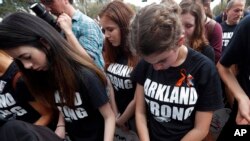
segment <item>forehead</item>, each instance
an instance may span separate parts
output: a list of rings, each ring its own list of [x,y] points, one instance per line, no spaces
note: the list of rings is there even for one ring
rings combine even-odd
[[[191,13],[187,12],[188,13],[181,14],[181,20],[184,21],[193,21],[194,23],[195,18]]]
[[[108,17],[106,16],[104,16],[100,18],[100,22],[102,25],[103,26],[112,26],[117,25],[115,22]]]
[[[146,61],[151,64],[155,64],[158,63],[163,60],[171,56],[173,52],[172,48],[171,50],[167,50],[159,53],[157,52],[158,53],[154,53],[150,55],[146,56],[142,56],[142,58]]]

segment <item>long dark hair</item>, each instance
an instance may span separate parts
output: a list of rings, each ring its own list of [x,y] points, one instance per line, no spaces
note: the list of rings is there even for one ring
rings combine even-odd
[[[111,64],[112,63],[116,62],[116,59],[122,55],[123,56],[128,58],[128,65],[130,66],[134,66],[136,65],[138,61],[138,57],[135,55],[133,55],[129,48],[128,38],[129,28],[130,22],[133,17],[135,14],[134,12],[129,6],[122,2],[117,0],[116,0],[109,3],[105,6],[104,6],[102,10],[100,11],[99,16],[101,18],[106,16],[107,17],[113,21],[119,26],[121,37],[121,42],[120,47],[113,47],[111,43],[106,39],[105,38],[104,49],[104,54],[105,64],[105,68]]]
[[[189,39],[189,46],[198,51],[202,51],[203,46],[207,46],[209,43],[207,39],[206,40],[205,31],[204,18],[202,17],[204,17],[202,13],[203,13],[203,8],[201,4],[194,1],[182,1],[180,4],[180,6],[182,9],[181,15],[182,14],[190,13],[195,19],[195,27],[194,32]]]
[[[50,106],[55,107],[54,94],[57,89],[61,98],[65,100],[65,104],[71,107],[74,105],[75,92],[79,89],[79,79],[84,79],[80,70],[87,68],[97,74],[104,84],[106,84],[106,80],[104,75],[102,71],[97,68],[87,57],[83,56],[79,56],[76,52],[58,32],[51,26],[43,20],[37,17],[27,13],[16,12],[3,19],[2,23],[0,23],[0,49],[5,50],[18,47],[24,45],[29,45],[33,47],[37,48],[45,53],[47,57],[49,64],[49,69],[46,71],[39,71],[39,72],[27,69],[25,69],[23,65],[20,61],[16,60],[16,61],[26,80],[30,90],[37,100],[39,100]],[[41,40],[45,42],[49,46],[49,50],[41,41]]]

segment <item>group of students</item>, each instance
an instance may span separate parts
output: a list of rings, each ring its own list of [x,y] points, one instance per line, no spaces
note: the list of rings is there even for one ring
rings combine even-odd
[[[102,31],[94,21],[74,8],[70,0],[61,1],[57,0],[41,0],[45,7],[58,17],[57,22],[63,33],[63,36],[45,21],[31,14],[19,12],[13,13],[3,19],[0,25],[0,50],[0,56],[4,63],[0,64],[1,72],[1,113],[6,118],[13,113],[18,119],[38,125],[50,126],[51,122],[55,122],[51,128],[62,140],[67,136],[73,141],[113,141],[115,126],[120,127],[123,131],[133,130],[137,133],[141,141],[174,141],[185,140],[200,141],[206,138],[210,128],[213,112],[224,107],[221,84],[221,78],[236,100],[229,121],[227,131],[223,129],[223,135],[227,135],[236,129],[236,124],[250,124],[249,91],[249,57],[250,51],[249,47],[248,34],[249,26],[250,18],[246,17],[238,26],[230,42],[216,66],[216,55],[205,34],[205,26],[207,19],[201,6],[193,1],[183,0],[179,5],[173,0],[164,0],[159,4],[152,4],[142,8],[136,13],[126,4],[117,0],[111,2],[102,8],[99,14]],[[237,76],[229,68],[236,63],[238,71]],[[21,75],[16,84],[15,76],[20,71]],[[221,136],[220,140],[225,140],[225,136]]]

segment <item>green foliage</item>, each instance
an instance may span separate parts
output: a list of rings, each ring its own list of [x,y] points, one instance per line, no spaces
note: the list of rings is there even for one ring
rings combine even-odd
[[[10,13],[12,13],[16,11],[29,11],[29,7],[30,3],[37,1],[39,0],[3,0],[3,2],[4,3],[0,4],[0,17],[4,16]]]
[[[94,19],[97,18],[98,14],[99,13],[103,6],[103,4],[98,2],[94,2],[96,3],[91,3],[88,5],[87,14],[88,16]]]
[[[222,3],[220,3],[214,7],[213,12],[214,15],[216,16],[223,12],[226,6],[227,0],[223,0]]]
[[[244,7],[246,7],[250,6],[250,0],[246,0],[246,6]]]

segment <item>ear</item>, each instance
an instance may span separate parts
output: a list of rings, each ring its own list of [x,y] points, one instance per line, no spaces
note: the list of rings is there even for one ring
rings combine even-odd
[[[50,49],[50,47],[48,43],[48,41],[43,38],[40,38],[39,40],[42,45],[48,50]]]
[[[177,43],[177,44],[179,47],[183,45],[185,42],[185,38],[184,34],[182,34],[179,39]]]

